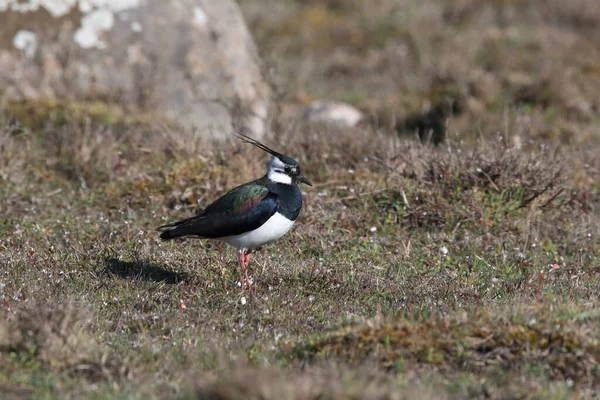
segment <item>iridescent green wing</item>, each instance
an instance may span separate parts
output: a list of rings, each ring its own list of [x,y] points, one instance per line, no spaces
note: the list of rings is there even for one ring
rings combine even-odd
[[[163,233],[160,238],[167,239],[183,236],[195,236],[209,238],[216,238],[239,234],[256,229],[266,222],[277,211],[279,204],[278,196],[270,192],[268,188],[262,184],[262,180],[257,180],[233,189],[207,207],[197,216],[159,228]]]

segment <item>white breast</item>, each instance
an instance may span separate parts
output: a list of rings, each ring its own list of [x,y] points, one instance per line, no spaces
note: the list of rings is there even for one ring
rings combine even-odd
[[[238,249],[245,249],[247,250],[256,248],[278,239],[287,233],[294,223],[295,222],[288,219],[279,213],[275,213],[270,219],[257,229],[238,235],[224,237],[219,239],[220,240]]]

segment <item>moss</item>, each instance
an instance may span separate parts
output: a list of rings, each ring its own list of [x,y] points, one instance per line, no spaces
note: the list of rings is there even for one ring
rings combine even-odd
[[[600,343],[583,336],[584,326],[571,320],[557,318],[550,307],[534,307],[529,310],[518,310],[516,315],[497,314],[487,311],[468,316],[465,312],[445,317],[435,315],[423,320],[405,319],[347,327],[297,345],[284,354],[284,358],[311,361],[319,359],[339,359],[358,365],[373,359],[380,368],[391,370],[410,362],[413,366],[462,367],[469,366],[475,370],[485,369],[489,365],[508,365],[508,360],[517,366],[534,362],[548,363],[552,369],[551,373],[557,373],[575,379],[595,374],[594,367],[600,359]]]
[[[81,100],[64,100],[46,99],[44,100],[11,100],[5,105],[3,113],[20,124],[33,130],[40,130],[49,125],[60,126],[90,122],[98,124],[141,125],[152,123],[157,117],[138,110],[131,110],[114,103],[109,103],[98,100],[87,101]]]

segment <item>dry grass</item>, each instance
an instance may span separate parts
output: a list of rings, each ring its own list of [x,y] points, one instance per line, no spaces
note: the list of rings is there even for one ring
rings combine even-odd
[[[203,379],[197,384],[198,388],[188,397],[196,399],[271,399],[360,399],[391,400],[412,399],[416,398],[425,400],[446,397],[437,395],[432,388],[426,388],[418,389],[414,387],[402,388],[387,375],[375,373],[369,369],[346,370],[333,366],[312,368],[308,371],[297,374],[283,373],[278,369],[271,368],[253,369],[238,366],[232,368],[222,377],[211,376]]]
[[[598,394],[600,247],[600,148],[595,117],[568,105],[581,96],[593,111],[597,105],[593,65],[596,56],[583,37],[597,35],[594,14],[556,2],[543,10],[536,1],[376,2],[370,7],[351,1],[284,1],[259,18],[252,11],[259,0],[244,0],[243,4],[264,52],[272,53],[281,78],[291,76],[281,99],[282,115],[269,145],[299,160],[315,187],[303,187],[305,205],[297,225],[282,241],[255,254],[251,274],[257,282],[256,293],[240,298],[234,251],[201,241],[160,242],[153,228],[165,222],[188,216],[234,186],[262,174],[268,156],[238,141],[210,142],[172,126],[127,120],[121,110],[97,103],[60,105],[59,110],[27,106],[5,110],[0,134],[0,390],[10,398],[254,398],[258,399],[435,398],[592,398]],[[412,112],[439,95],[461,103],[450,120],[451,139],[434,148],[395,134]],[[305,124],[294,119],[304,101],[327,93],[373,111],[373,123],[351,129]],[[585,74],[566,74],[566,83],[555,78],[566,64]],[[556,69],[533,68],[547,55]],[[394,47],[414,41],[406,54]],[[560,130],[561,134],[539,134],[547,128]],[[385,122],[397,111],[397,123]],[[303,62],[294,57],[299,45]],[[547,43],[539,32],[551,32]],[[295,23],[284,16],[301,16]]]
[[[10,315],[8,319],[2,322],[0,329],[0,350],[5,354],[19,355],[23,357],[21,361],[40,365],[46,367],[79,375],[83,374],[92,379],[100,379],[111,373],[106,355],[97,339],[92,333],[90,328],[95,322],[91,314],[75,302],[66,302],[62,304],[49,305],[44,303],[39,303],[32,306],[21,308],[18,313]],[[11,363],[6,363],[4,367],[9,368]]]
[[[92,321],[84,319],[83,313],[70,304],[52,309],[47,308],[41,304],[34,308],[27,310],[21,310],[15,321],[4,327],[5,333],[3,343],[3,348],[8,348],[19,352],[30,351],[43,362],[60,367],[69,367],[94,358],[94,354],[97,350],[97,345],[87,330]]]
[[[244,395],[255,398],[321,398],[403,398],[406,389],[426,398],[436,388],[444,393],[481,396],[491,392],[513,397],[531,391],[541,396],[573,393],[570,387],[591,394],[598,376],[595,368],[598,329],[592,304],[598,300],[598,166],[594,148],[541,146],[513,147],[506,139],[482,140],[476,148],[450,144],[434,149],[385,135],[368,136],[364,130],[331,130],[335,142],[301,125],[302,135],[281,135],[280,150],[298,157],[316,186],[305,193],[306,204],[299,224],[278,246],[268,247],[256,256],[252,274],[258,282],[256,293],[241,303],[236,283],[238,279],[233,253],[203,242],[160,243],[152,229],[164,221],[187,216],[235,184],[261,174],[267,157],[237,142],[198,144],[196,155],[158,132],[153,153],[131,152],[122,157],[122,167],[106,169],[106,162],[121,140],[134,149],[142,136],[134,128],[117,137],[107,126],[103,142],[86,161],[79,154],[101,127],[81,131],[77,125],[66,125],[59,131],[13,133],[4,131],[3,151],[23,157],[9,157],[3,165],[2,223],[5,240],[0,243],[3,268],[0,279],[4,313],[2,347],[4,367],[0,383],[43,393],[91,395],[96,391],[110,397],[119,390],[129,397],[166,396],[235,398]],[[356,366],[366,361],[385,383],[374,387]],[[64,304],[65,297],[79,300],[64,307],[40,306],[40,302]],[[529,384],[508,384],[517,374],[531,377]],[[79,175],[67,174],[53,160],[70,165]],[[313,365],[315,357],[335,363]],[[332,376],[325,385],[316,375]],[[519,369],[507,369],[510,359]]]
[[[565,141],[579,141],[595,137],[598,102],[600,53],[596,44],[600,36],[593,0],[584,0],[573,3],[540,0],[506,1],[382,0],[368,3],[352,0],[342,0],[333,2],[287,0],[269,8],[270,12],[265,14],[263,0],[242,0],[241,4],[264,56],[274,65],[274,79],[283,87],[282,96],[288,101],[299,105],[316,98],[347,101],[366,111],[378,126],[394,125],[400,133],[411,134],[416,130],[434,130],[434,138],[446,132],[471,141],[480,135],[494,135],[499,131],[519,136],[553,138]],[[508,120],[517,122],[507,127]]]
[[[598,310],[589,305],[587,307],[579,305],[581,312],[573,314],[569,308],[553,304],[533,304],[524,308],[512,307],[507,310],[482,308],[470,313],[464,311],[445,316],[438,315],[425,319],[416,319],[406,316],[397,321],[372,320],[358,326],[352,326],[325,335],[293,349],[289,352],[292,360],[312,360],[316,358],[337,358],[357,366],[372,358],[381,369],[396,370],[417,369],[424,366],[439,369],[443,371],[465,369],[482,373],[499,369],[510,369],[516,372],[532,364],[544,365],[543,373],[555,379],[568,379],[585,383],[590,386],[597,384],[599,379],[598,360],[600,349],[598,339],[594,334]]]

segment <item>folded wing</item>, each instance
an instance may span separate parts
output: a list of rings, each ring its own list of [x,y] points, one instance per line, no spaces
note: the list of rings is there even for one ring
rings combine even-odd
[[[211,204],[195,217],[162,226],[156,229],[161,232],[160,238],[164,240],[188,236],[207,238],[218,238],[232,235],[236,235],[256,229],[265,223],[277,211],[279,204],[279,199],[276,194],[269,192],[268,188],[262,185],[254,183],[250,183],[235,188]]]

